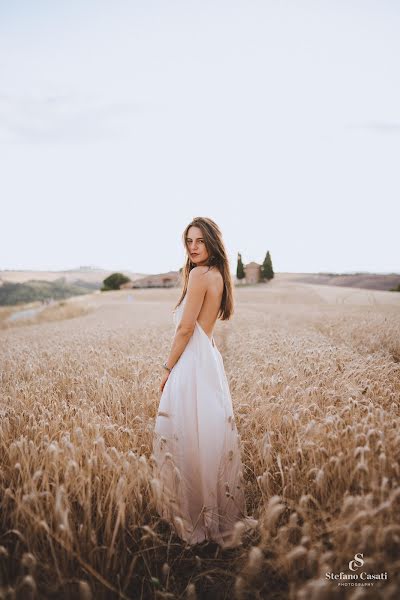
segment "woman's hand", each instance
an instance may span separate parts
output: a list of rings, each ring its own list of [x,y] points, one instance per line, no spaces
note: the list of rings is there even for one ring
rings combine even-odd
[[[162,379],[160,387],[160,391],[162,392],[166,383],[167,379],[168,380],[170,373],[168,372],[166,372]]]

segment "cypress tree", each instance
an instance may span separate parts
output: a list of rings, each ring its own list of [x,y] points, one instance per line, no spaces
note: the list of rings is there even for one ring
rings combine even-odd
[[[261,268],[261,274],[263,279],[265,280],[269,280],[273,278],[274,276],[274,272],[273,270],[271,256],[269,251],[267,251],[264,261]]]
[[[237,279],[240,280],[244,279],[245,275],[243,261],[242,263],[242,258],[240,253],[238,253],[237,267],[236,274]]]

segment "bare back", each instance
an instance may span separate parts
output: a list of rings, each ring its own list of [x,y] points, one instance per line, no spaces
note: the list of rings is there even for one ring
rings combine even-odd
[[[203,303],[198,316],[197,320],[203,330],[210,339],[211,340],[213,333],[213,331],[221,304],[224,286],[223,281],[223,277],[217,268],[213,267],[205,269],[204,277],[207,277],[207,288]]]

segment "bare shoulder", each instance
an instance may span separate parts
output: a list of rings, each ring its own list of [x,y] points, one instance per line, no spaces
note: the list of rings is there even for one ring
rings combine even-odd
[[[214,268],[210,268],[207,266],[197,266],[190,270],[189,278],[196,279],[206,279],[209,281],[218,281],[223,279],[221,274],[219,270]]]
[[[190,271],[189,276],[192,285],[199,286],[212,294],[221,294],[223,289],[224,284],[222,275],[218,269],[212,267],[211,269],[207,266],[196,266]]]
[[[204,279],[203,274],[204,276],[207,272],[208,268],[207,266],[195,266],[189,273],[189,279],[194,280]]]

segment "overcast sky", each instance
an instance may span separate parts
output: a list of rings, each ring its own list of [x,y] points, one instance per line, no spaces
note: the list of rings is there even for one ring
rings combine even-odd
[[[400,5],[396,0],[290,1],[286,0],[118,1],[83,0],[66,2],[0,0],[0,269],[64,269],[87,265],[141,272],[160,272],[181,267],[184,255],[181,240],[183,228],[195,216],[211,216],[221,227],[234,271],[239,250],[245,262],[262,260],[270,249],[275,272],[359,271],[400,272]]]

